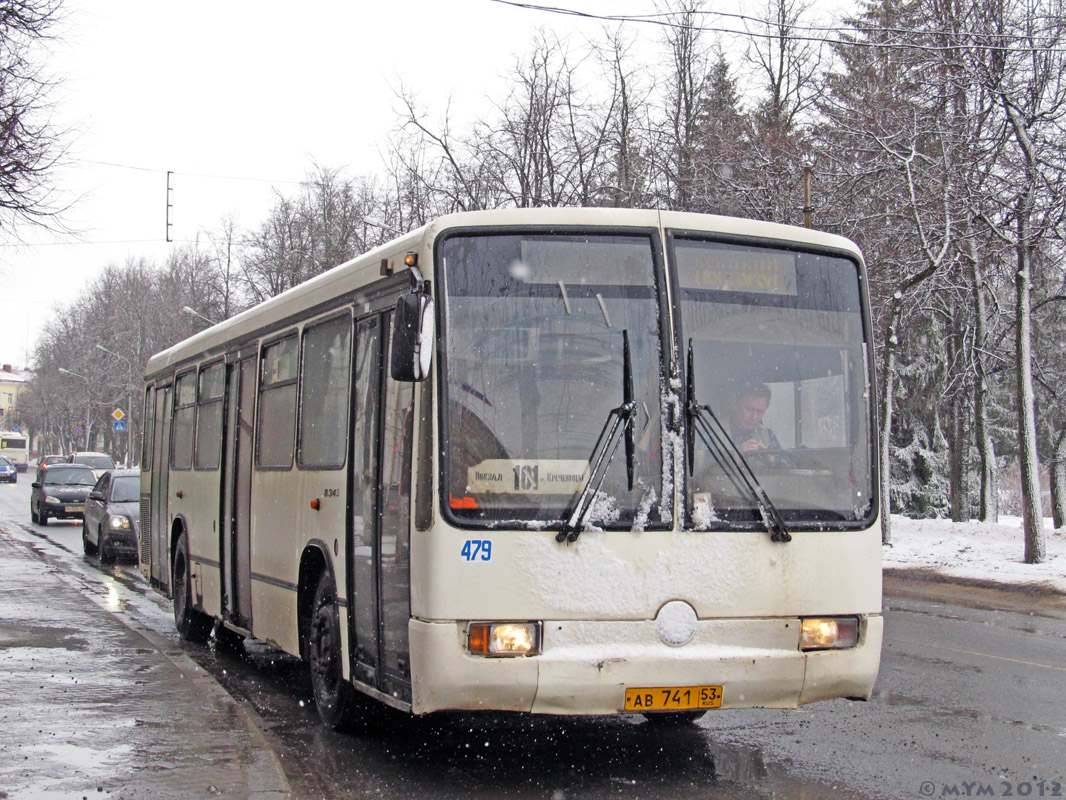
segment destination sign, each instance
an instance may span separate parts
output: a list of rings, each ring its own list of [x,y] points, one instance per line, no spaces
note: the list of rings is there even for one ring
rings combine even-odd
[[[488,459],[468,469],[467,485],[471,494],[493,493],[552,494],[570,495],[584,487],[588,474],[588,462],[581,460],[566,460],[534,459],[528,460]]]

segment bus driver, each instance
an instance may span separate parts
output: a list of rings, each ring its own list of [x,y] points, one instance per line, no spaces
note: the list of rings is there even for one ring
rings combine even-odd
[[[730,435],[741,452],[750,452],[769,449],[780,450],[781,445],[772,429],[762,424],[772,396],[770,388],[764,384],[757,383],[745,386],[735,403],[731,420]]]

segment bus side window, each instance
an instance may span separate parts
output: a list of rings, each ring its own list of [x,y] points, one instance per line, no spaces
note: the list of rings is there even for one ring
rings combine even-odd
[[[301,469],[336,469],[344,466],[347,449],[348,397],[350,383],[351,347],[351,318],[345,315],[305,329],[303,336],[299,438],[297,453],[297,462]]]
[[[222,361],[200,370],[196,430],[195,465],[197,470],[217,470],[220,464],[222,440],[222,416],[224,385],[224,365]]]
[[[259,413],[256,438],[257,446],[257,466],[261,468],[292,468],[295,437],[298,359],[297,354],[297,337],[293,335],[263,347],[261,358]]]
[[[171,457],[171,468],[178,470],[191,469],[196,408],[196,372],[188,372],[178,377],[176,385]]]

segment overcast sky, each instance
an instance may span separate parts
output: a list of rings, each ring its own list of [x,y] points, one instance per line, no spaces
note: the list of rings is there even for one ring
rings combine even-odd
[[[235,214],[241,227],[252,227],[266,216],[273,187],[290,194],[314,162],[360,174],[378,172],[383,140],[397,119],[394,88],[402,81],[434,109],[445,96],[453,97],[452,111],[462,120],[479,112],[539,26],[580,41],[597,37],[603,23],[515,8],[486,0],[391,0],[381,3],[308,0],[298,4],[268,0],[190,0],[167,4],[137,0],[65,0],[67,18],[47,68],[63,82],[54,96],[58,124],[71,128],[69,166],[56,176],[58,187],[77,201],[64,220],[80,234],[60,240],[30,230],[31,245],[0,247],[0,283],[4,291],[5,335],[0,338],[0,363],[28,366],[40,324],[61,305],[71,302],[104,267],[143,255],[160,262],[171,248],[217,227],[222,215]],[[653,0],[562,0],[552,4],[602,13],[645,13],[653,10]],[[173,171],[173,245],[166,244],[167,170]],[[659,29],[645,24],[634,29],[641,37],[660,37]]]

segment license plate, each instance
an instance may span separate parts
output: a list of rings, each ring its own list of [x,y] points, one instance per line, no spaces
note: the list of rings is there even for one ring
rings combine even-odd
[[[625,693],[625,711],[664,711],[720,708],[723,694],[722,686],[688,686],[679,687],[626,688]]]
[[[74,506],[67,506],[66,509],[67,512],[84,512],[84,506],[80,505]]]

